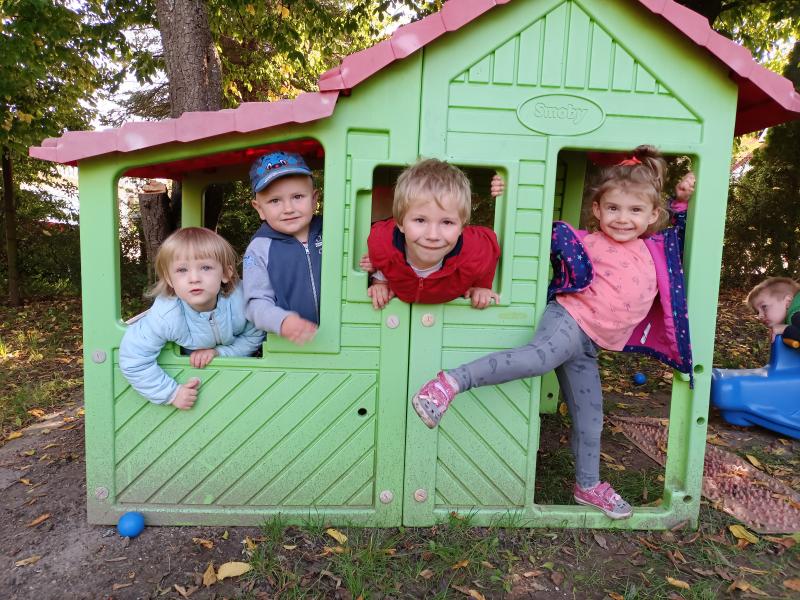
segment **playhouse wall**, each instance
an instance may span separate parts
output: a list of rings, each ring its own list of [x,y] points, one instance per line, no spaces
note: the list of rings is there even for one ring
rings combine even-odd
[[[186,148],[174,146],[139,156],[127,155],[82,163],[80,184],[84,273],[84,305],[86,378],[88,512],[91,523],[113,523],[123,511],[143,510],[149,524],[257,524],[274,515],[298,522],[319,518],[328,522],[384,526],[400,524],[409,332],[408,305],[393,304],[391,327],[386,324],[386,316],[373,310],[366,294],[366,275],[356,268],[369,229],[371,172],[379,164],[405,165],[416,159],[420,57],[412,57],[393,69],[393,86],[380,74],[364,84],[331,119],[307,126],[277,129],[261,135],[235,136]],[[203,381],[198,402],[189,412],[151,404],[134,392],[119,371],[117,351],[124,329],[119,316],[119,277],[115,178],[133,166],[305,137],[316,138],[324,148],[324,238],[321,325],[317,338],[301,349],[271,335],[266,342],[263,358],[217,358],[207,368],[194,371],[172,346],[163,351],[158,362],[181,383],[194,375]],[[183,225],[198,225],[201,184],[208,174],[188,174]],[[398,109],[390,115],[370,108],[395,103]]]
[[[146,152],[88,160],[80,164],[81,226],[83,281],[88,505],[90,523],[113,523],[123,511],[143,510],[151,524],[256,524],[278,513],[288,520],[373,525],[430,525],[452,510],[471,511],[477,524],[505,519],[522,525],[610,526],[608,518],[582,507],[537,505],[534,493],[541,399],[554,406],[556,386],[538,378],[474,390],[460,397],[437,430],[427,430],[409,407],[408,396],[436,372],[489,352],[527,343],[545,304],[551,222],[556,214],[577,222],[587,149],[627,149],[644,141],[697,157],[699,203],[692,208],[687,246],[690,312],[698,371],[694,391],[679,377],[674,384],[664,502],[661,507],[640,509],[619,527],[664,528],[697,516],[708,393],[710,366],[729,153],[737,91],[722,71],[642,10],[621,3],[532,1],[504,5],[377,74],[340,99],[333,116],[317,123],[282,127],[255,134],[234,134],[188,147],[176,144]],[[159,362],[181,382],[195,375],[203,381],[199,401],[190,412],[152,405],[132,391],[118,370],[117,351],[125,326],[120,322],[116,179],[130,167],[308,137],[318,140],[325,149],[321,327],[313,343],[300,348],[270,335],[262,358],[215,359],[208,368],[193,371],[173,347],[164,350]],[[357,266],[369,232],[374,168],[409,164],[419,156],[439,156],[459,165],[497,168],[506,179],[507,191],[496,207],[494,224],[503,252],[495,284],[502,297],[499,306],[476,312],[462,299],[440,306],[410,305],[394,300],[381,311],[374,311],[366,295],[367,277]],[[588,122],[537,121],[535,99],[569,103],[585,112]],[[188,194],[185,226],[198,224],[200,193]],[[205,175],[190,173],[188,189],[198,190]],[[704,223],[703,240],[693,234]]]
[[[505,175],[508,191],[496,210],[495,225],[503,251],[496,284],[502,299],[499,307],[479,313],[462,306],[412,307],[412,322],[409,390],[417,389],[437,368],[451,368],[485,353],[527,343],[545,305],[551,220],[558,214],[578,225],[586,155],[569,150],[628,150],[641,143],[653,143],[666,152],[694,154],[702,190],[711,190],[712,206],[703,207],[720,225],[723,221],[729,147],[732,131],[736,90],[725,77],[662,26],[649,22],[646,13],[622,3],[538,1],[512,3],[488,14],[478,25],[465,27],[424,50],[420,154],[441,156],[457,164],[495,166]],[[431,524],[454,510],[469,511],[477,524],[505,520],[532,525],[579,524],[586,527],[609,522],[604,517],[576,507],[537,506],[534,492],[540,402],[555,390],[552,375],[543,388],[540,378],[473,390],[460,396],[436,430],[430,432],[409,413],[406,448],[406,488],[416,495],[405,494],[404,523],[418,525]],[[694,295],[692,323],[702,339],[694,359],[701,365],[693,391],[682,378],[676,378],[672,400],[673,438],[663,507],[635,511],[634,518],[616,525],[627,527],[665,527],[697,515],[708,390],[702,364],[710,364],[709,339],[713,343],[714,302],[699,303]],[[693,292],[716,297],[721,227],[714,225],[702,242],[705,265],[691,268],[706,272],[707,282],[690,277]],[[435,324],[427,328],[417,325],[426,317]],[[699,87],[715,95],[712,99],[696,92]],[[689,261],[699,250],[690,247]]]

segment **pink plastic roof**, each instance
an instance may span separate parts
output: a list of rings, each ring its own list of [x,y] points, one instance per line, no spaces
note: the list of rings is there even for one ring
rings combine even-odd
[[[448,0],[439,12],[400,28],[389,38],[369,48],[346,57],[339,66],[322,74],[319,79],[319,92],[303,94],[296,99],[267,103],[245,103],[236,109],[211,112],[186,113],[179,118],[155,122],[129,123],[118,129],[89,132],[69,132],[60,137],[43,140],[41,147],[30,147],[30,156],[60,163],[75,164],[82,159],[118,152],[130,152],[173,142],[193,142],[231,133],[248,133],[290,123],[304,123],[328,117],[332,114],[340,92],[346,92],[395,61],[403,59],[449,31],[456,30],[498,5],[506,4],[512,0]],[[800,97],[789,80],[759,65],[746,49],[713,31],[704,17],[671,0],[636,0],[644,7],[670,24],[695,44],[709,52],[728,68],[739,89],[735,131],[737,135],[779,124],[800,117]],[[160,168],[139,169],[141,176],[162,176]],[[222,152],[205,164],[229,164]],[[182,162],[172,164],[172,170],[178,172],[189,165]]]

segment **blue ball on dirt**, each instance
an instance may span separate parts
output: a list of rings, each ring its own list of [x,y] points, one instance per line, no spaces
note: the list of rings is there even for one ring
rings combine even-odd
[[[144,516],[138,512],[127,512],[120,516],[117,525],[117,530],[120,535],[124,537],[135,538],[143,531],[145,524]]]
[[[647,380],[646,375],[640,372],[636,372],[633,377],[633,381],[635,385],[643,385],[646,381]]]

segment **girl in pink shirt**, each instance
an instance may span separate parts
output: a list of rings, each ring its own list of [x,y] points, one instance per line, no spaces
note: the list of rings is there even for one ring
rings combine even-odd
[[[575,499],[578,503],[598,508],[612,519],[628,518],[632,512],[631,506],[617,494],[610,484],[599,480],[600,442],[603,419],[601,385],[596,353],[597,347],[621,351],[636,328],[649,313],[658,290],[656,269],[653,256],[643,240],[666,224],[667,213],[663,205],[662,192],[666,163],[657,151],[648,145],[635,148],[631,157],[603,170],[591,193],[595,232],[586,235],[582,241],[594,274],[589,285],[572,293],[558,293],[547,306],[531,342],[524,346],[491,354],[451,370],[438,372],[437,378],[426,383],[412,399],[413,408],[428,427],[436,426],[455,395],[473,387],[498,384],[512,380],[542,375],[554,369],[572,417],[571,445],[576,465]]]

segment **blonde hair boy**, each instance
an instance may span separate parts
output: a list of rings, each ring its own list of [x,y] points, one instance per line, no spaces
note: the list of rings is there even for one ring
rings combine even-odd
[[[759,320],[770,329],[773,338],[779,334],[783,334],[783,338],[786,343],[794,347],[800,346],[800,305],[800,283],[790,278],[784,277],[771,277],[757,284],[748,294],[745,301],[755,312]]]

